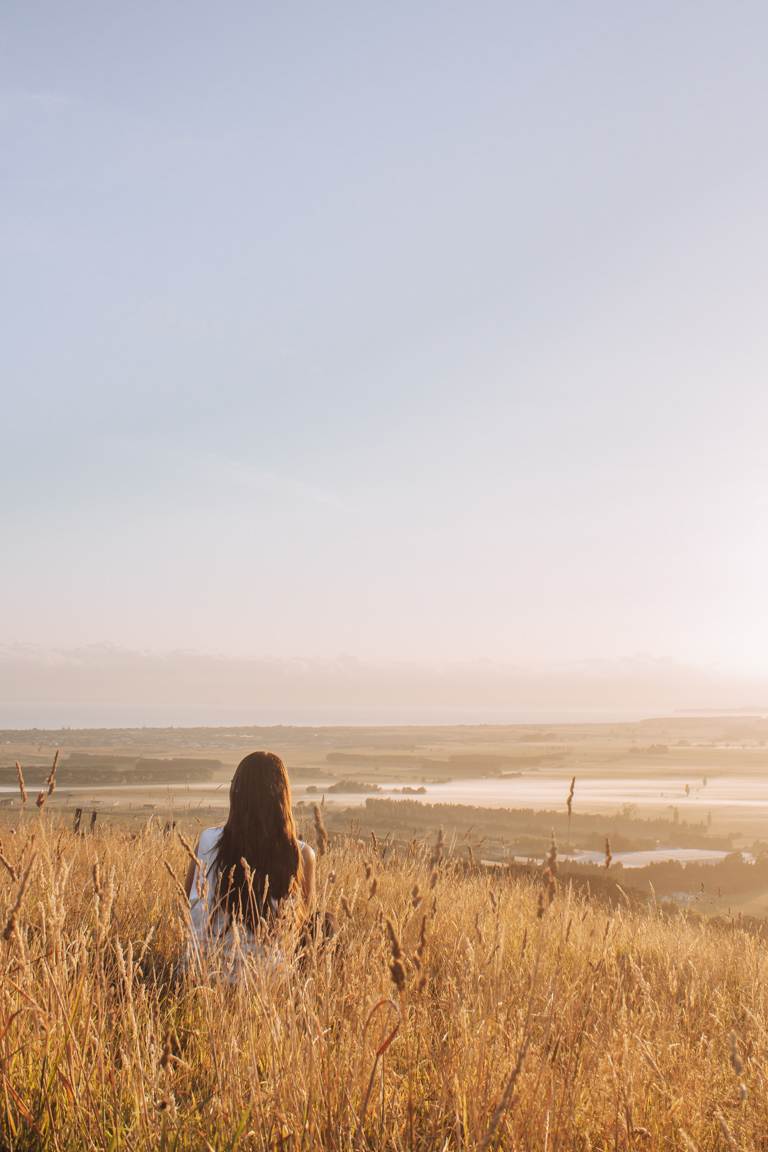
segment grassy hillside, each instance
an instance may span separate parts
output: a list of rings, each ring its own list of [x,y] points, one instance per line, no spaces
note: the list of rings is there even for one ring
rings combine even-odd
[[[319,862],[319,904],[335,913],[339,928],[333,943],[296,953],[293,928],[284,926],[283,952],[292,958],[276,968],[253,967],[239,986],[229,986],[215,970],[188,979],[177,976],[186,911],[178,883],[188,858],[182,842],[150,827],[141,833],[105,828],[93,836],[77,837],[44,814],[28,814],[3,838],[0,888],[0,1129],[0,1143],[11,1149],[478,1149],[698,1149],[764,1147],[768,1108],[764,1079],[768,1058],[768,954],[764,941],[737,926],[715,926],[628,905],[611,906],[542,880],[433,858],[429,845],[383,859],[381,845],[338,842]]]

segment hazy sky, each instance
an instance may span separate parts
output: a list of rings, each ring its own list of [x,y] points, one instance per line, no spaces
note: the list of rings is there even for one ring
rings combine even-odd
[[[245,656],[546,661],[645,654],[737,670],[768,670],[768,227],[768,8],[762,3],[279,3],[64,3],[5,0],[0,9],[0,346],[1,640],[57,647],[105,642],[158,650],[183,648]]]

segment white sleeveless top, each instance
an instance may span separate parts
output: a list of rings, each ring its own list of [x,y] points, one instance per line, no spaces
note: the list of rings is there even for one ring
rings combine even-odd
[[[213,947],[231,948],[237,943],[238,958],[249,955],[269,960],[273,963],[280,963],[283,958],[278,949],[256,939],[254,933],[243,925],[239,925],[233,931],[225,908],[211,913],[215,898],[217,881],[215,862],[216,854],[222,831],[221,827],[205,828],[200,835],[196,854],[200,862],[195,868],[189,899],[192,935],[188,959],[199,958]],[[278,911],[278,902],[270,896],[270,903],[274,911]],[[298,841],[300,852],[304,849],[303,841]]]

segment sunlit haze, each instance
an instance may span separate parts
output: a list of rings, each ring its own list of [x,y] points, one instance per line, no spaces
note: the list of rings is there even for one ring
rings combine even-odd
[[[763,4],[287,4],[9,3],[3,5],[0,122],[2,289],[0,473],[4,551],[0,587],[6,652],[58,652],[98,645],[159,654],[180,650],[234,658],[463,666],[482,660],[520,668],[643,658],[744,678],[768,673],[768,387],[768,233],[764,224],[768,191],[768,11]]]

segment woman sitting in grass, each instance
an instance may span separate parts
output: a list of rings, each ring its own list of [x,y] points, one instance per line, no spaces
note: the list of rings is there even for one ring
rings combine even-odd
[[[197,864],[190,862],[185,885],[190,902],[192,936],[189,961],[199,961],[215,948],[223,952],[228,967],[237,967],[244,956],[251,955],[279,963],[282,955],[275,935],[278,922],[301,929],[311,913],[315,892],[315,854],[311,847],[298,839],[293,818],[289,780],[282,760],[276,754],[260,751],[249,754],[239,764],[231,781],[229,814],[225,826],[203,829],[196,848]]]

